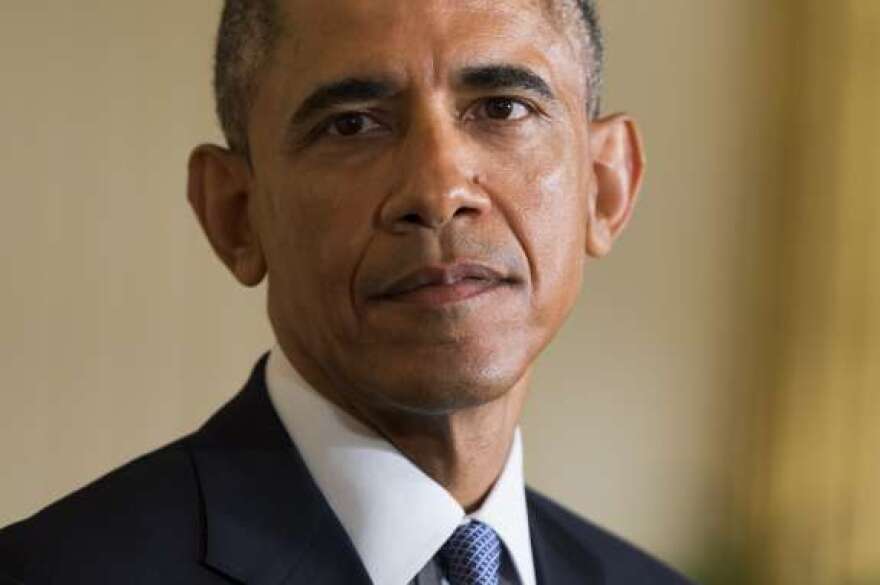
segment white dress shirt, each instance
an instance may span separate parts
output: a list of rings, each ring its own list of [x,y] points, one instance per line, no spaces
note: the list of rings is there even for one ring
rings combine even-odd
[[[507,552],[509,580],[518,585],[535,585],[536,581],[530,540],[522,465],[521,436],[518,428],[505,467],[480,509],[469,515],[443,487],[424,473],[389,442],[316,392],[292,366],[277,345],[271,352],[266,369],[266,382],[271,402],[314,479],[351,540],[372,581],[377,585],[406,585],[414,580],[461,523],[476,519],[492,527],[498,535]]]

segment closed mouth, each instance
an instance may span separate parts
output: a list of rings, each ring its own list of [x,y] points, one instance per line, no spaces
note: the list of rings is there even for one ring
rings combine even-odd
[[[503,285],[511,285],[515,283],[514,279],[505,276],[495,269],[481,264],[469,263],[461,263],[452,265],[427,267],[414,271],[395,281],[382,292],[372,298],[378,300],[434,305],[460,301],[489,291]]]

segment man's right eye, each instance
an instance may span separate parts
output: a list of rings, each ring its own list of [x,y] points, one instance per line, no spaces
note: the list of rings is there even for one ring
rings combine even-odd
[[[379,130],[383,128],[374,118],[367,114],[358,112],[349,112],[331,118],[325,127],[325,132],[331,136],[350,137],[365,134]]]

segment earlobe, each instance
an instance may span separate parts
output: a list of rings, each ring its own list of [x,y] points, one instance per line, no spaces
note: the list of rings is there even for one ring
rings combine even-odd
[[[641,136],[634,120],[628,116],[618,114],[594,121],[590,128],[590,147],[593,176],[593,191],[590,196],[587,235],[587,254],[597,258],[606,255],[610,250],[614,241],[622,231],[632,214],[641,185],[644,171],[644,159]]]
[[[240,283],[249,286],[260,284],[266,273],[266,263],[251,213],[250,170],[245,159],[223,148],[213,145],[201,145],[191,152],[188,168],[188,200],[215,252]]]

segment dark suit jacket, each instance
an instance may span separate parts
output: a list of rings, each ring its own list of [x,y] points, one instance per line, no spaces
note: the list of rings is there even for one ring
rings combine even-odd
[[[271,405],[264,381],[265,357],[259,361],[244,389],[195,433],[129,463],[31,517],[0,531],[0,584],[119,585],[215,585],[237,583],[252,585],[369,585],[369,579],[347,535],[317,487]],[[671,585],[687,583],[682,577],[625,543],[529,489],[527,496],[530,527],[539,584]]]

